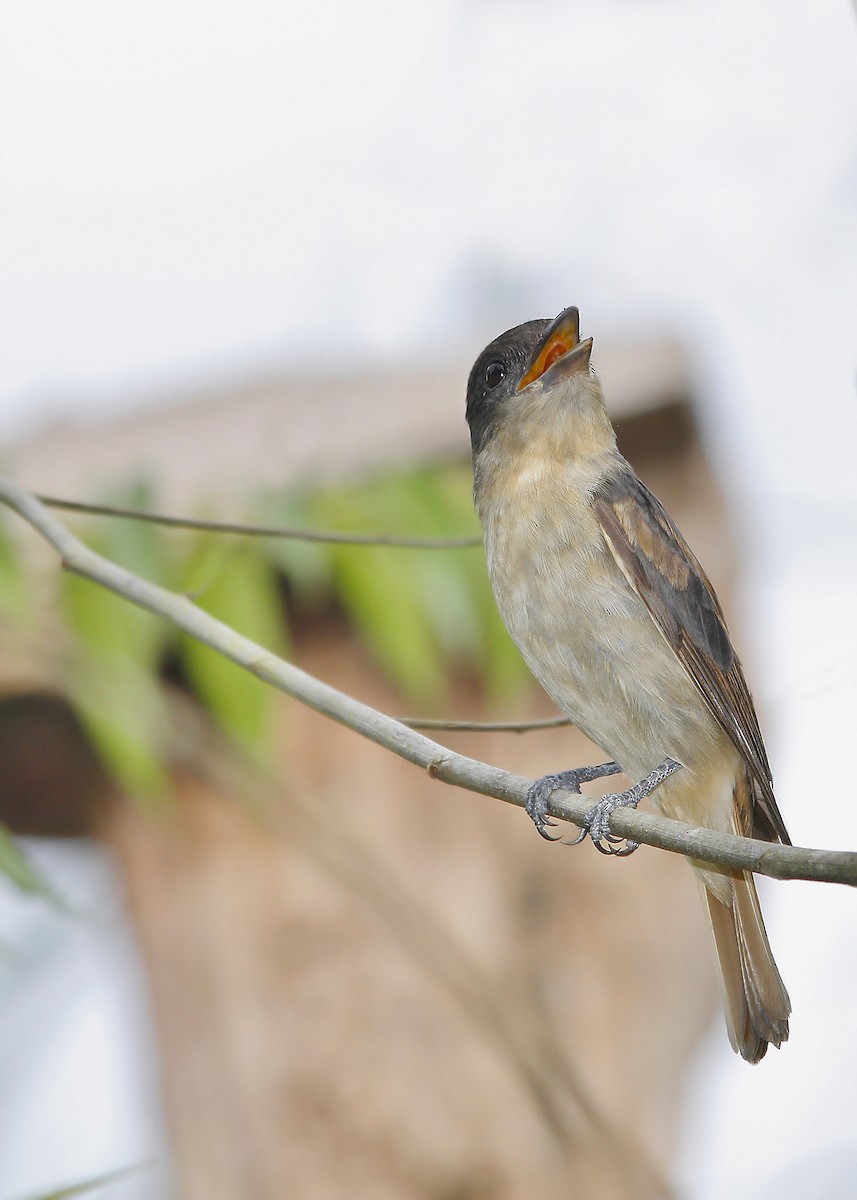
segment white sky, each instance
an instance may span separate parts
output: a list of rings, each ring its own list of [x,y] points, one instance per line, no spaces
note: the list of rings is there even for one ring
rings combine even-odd
[[[158,385],[292,361],[306,367],[440,355],[464,363],[503,327],[577,303],[587,332],[599,337],[671,329],[685,335],[696,358],[706,431],[730,487],[749,553],[757,655],[782,805],[797,841],[818,845],[857,845],[853,781],[828,757],[854,740],[857,477],[853,464],[857,432],[857,23],[848,0],[543,0],[414,0],[404,4],[230,0],[3,0],[0,4],[0,432],[15,433],[46,414],[112,409]],[[809,1194],[798,1182],[803,1163],[845,1145],[854,1181],[853,1078],[857,1049],[852,998],[857,992],[857,901],[842,889],[784,885],[766,890],[771,932],[795,1005],[792,1044],[755,1071],[730,1058],[718,1027],[694,1083],[685,1151],[689,1197],[764,1200],[777,1162],[780,1200]],[[0,1196],[111,1166],[95,1153],[84,1163],[79,1139],[53,1113],[52,1140],[35,1162],[0,1151]],[[130,1121],[139,1065],[131,1033],[125,1041],[125,1091]],[[0,1019],[0,1050],[18,1041],[23,1007]],[[32,1091],[34,1137],[44,1096]],[[20,1077],[6,1103],[25,1104]]]
[[[436,353],[464,360],[502,325],[578,303],[591,333],[643,332],[666,321],[695,333],[725,379],[721,404],[769,410],[768,398],[823,360],[839,391],[853,385],[857,166],[857,28],[846,0],[724,0],[716,6],[694,0],[505,3],[501,0],[424,0],[407,5],[245,1],[116,3],[110,0],[4,0],[0,67],[3,185],[0,201],[0,428],[13,428],[36,411],[125,404],[148,384],[297,356],[306,365]],[[844,439],[828,444],[829,414],[816,412],[812,434],[847,469]],[[802,465],[777,453],[770,468],[785,476]],[[805,406],[776,405],[777,419],[799,420]]]

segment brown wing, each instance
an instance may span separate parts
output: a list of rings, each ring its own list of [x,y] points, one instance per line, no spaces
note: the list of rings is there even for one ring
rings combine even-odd
[[[645,603],[653,619],[704,698],[710,710],[746,762],[754,783],[755,806],[750,831],[766,839],[791,844],[774,797],[770,768],[750,693],[739,661],[733,649],[717,597],[698,561],[658,500],[627,466],[604,483],[591,502],[606,538],[629,581]]]

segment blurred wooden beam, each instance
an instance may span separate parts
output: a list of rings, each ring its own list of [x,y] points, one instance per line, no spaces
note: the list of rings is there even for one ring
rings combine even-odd
[[[300,377],[285,374],[171,395],[140,397],[135,405],[105,412],[104,417],[52,423],[4,449],[5,469],[30,489],[73,498],[89,498],[142,477],[154,484],[160,505],[180,510],[202,502],[212,514],[233,511],[261,488],[338,481],[392,465],[405,467],[469,454],[464,413],[464,392],[469,363],[442,369],[405,368],[352,375]],[[619,344],[600,346],[597,363],[615,420],[689,401],[690,389],[688,365],[679,345],[667,339],[634,345]]]

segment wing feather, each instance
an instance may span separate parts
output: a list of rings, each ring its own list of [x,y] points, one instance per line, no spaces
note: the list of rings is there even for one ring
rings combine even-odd
[[[645,603],[650,615],[697,687],[716,720],[743,757],[753,782],[754,808],[746,833],[789,844],[790,840],[774,797],[770,768],[752,699],[739,661],[735,653],[718,599],[700,564],[658,500],[625,464],[623,469],[610,477],[593,497],[592,504],[605,537],[626,577]]]

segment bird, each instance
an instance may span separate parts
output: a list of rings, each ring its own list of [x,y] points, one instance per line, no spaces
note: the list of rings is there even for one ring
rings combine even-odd
[[[603,853],[629,854],[637,845],[612,836],[608,820],[618,806],[634,806],[649,794],[665,816],[713,830],[791,844],[774,795],[771,772],[752,698],[714,589],[678,528],[618,449],[599,379],[591,365],[592,337],[581,341],[579,309],[569,306],[555,318],[526,321],[495,338],[478,356],[467,381],[466,414],[471,439],[475,505],[482,527],[489,576],[500,615],[530,670],[561,711],[612,759],[606,763],[545,776],[530,787],[525,805],[540,834],[550,840],[549,795],[560,786],[579,793],[581,783],[621,772],[637,782],[624,792],[607,795],[590,811],[584,832]],[[768,941],[753,874],[694,861],[717,956],[728,1036],[733,1049],[752,1064],[788,1039],[791,1004]]]

